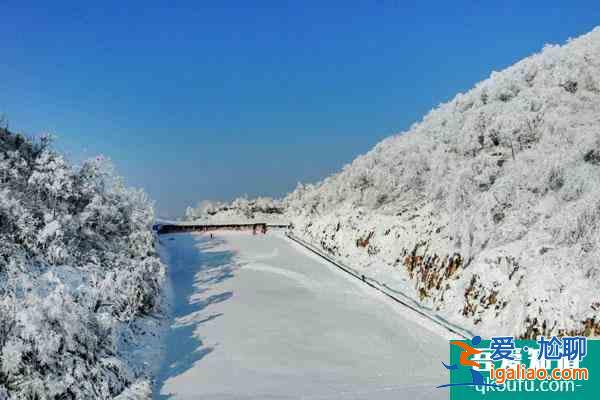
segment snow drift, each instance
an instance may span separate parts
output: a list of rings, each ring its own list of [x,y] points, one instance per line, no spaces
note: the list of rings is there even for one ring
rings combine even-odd
[[[102,158],[93,159],[76,168],[68,164],[61,155],[51,149],[47,137],[34,142],[2,128],[0,132],[0,399],[108,399],[119,395],[123,398],[144,398],[150,391],[141,366],[128,357],[127,343],[138,337],[141,319],[158,311],[158,301],[164,270],[154,250],[154,239],[150,230],[153,219],[152,207],[143,192],[126,188]]]
[[[294,233],[321,246],[333,255],[394,287],[410,292],[417,301],[436,310],[450,320],[483,335],[506,333],[530,338],[540,334],[569,334],[600,335],[600,28],[559,47],[552,45],[476,85],[473,89],[436,108],[408,131],[388,138],[338,173],[314,185],[302,185],[277,204],[294,224]]]

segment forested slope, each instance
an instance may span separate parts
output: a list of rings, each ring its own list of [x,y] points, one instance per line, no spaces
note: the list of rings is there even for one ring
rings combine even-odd
[[[390,278],[408,282],[411,291],[421,302],[437,309],[448,317],[484,334],[507,333],[530,337],[540,334],[600,334],[600,28],[561,46],[546,46],[543,51],[528,58],[478,84],[471,90],[438,107],[408,131],[385,140],[333,176],[316,185],[301,186],[286,199],[288,215],[294,216],[297,233],[319,243],[332,253],[368,268],[384,265]]]

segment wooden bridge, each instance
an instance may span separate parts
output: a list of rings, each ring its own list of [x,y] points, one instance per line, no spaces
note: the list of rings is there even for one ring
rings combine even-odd
[[[154,225],[153,229],[159,234],[165,234],[183,232],[205,232],[221,230],[242,231],[251,231],[255,234],[260,233],[265,234],[268,228],[288,228],[288,225],[281,225],[262,223],[234,224],[189,224],[185,223],[179,224],[159,224]]]

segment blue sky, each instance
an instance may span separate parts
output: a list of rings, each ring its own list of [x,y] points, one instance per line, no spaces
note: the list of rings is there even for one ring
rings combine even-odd
[[[429,110],[499,70],[540,49],[546,43],[563,43],[600,25],[600,1],[509,1],[501,2],[468,1],[438,2],[414,1],[273,2],[230,1],[157,2],[136,0],[87,5],[82,2],[1,2],[0,47],[0,112],[8,117],[11,128],[32,135],[50,131],[59,137],[58,145],[74,161],[101,153],[112,159],[129,184],[144,188],[156,202],[159,214],[172,217],[203,198],[225,200],[242,194],[279,196],[294,188],[298,181],[315,181],[336,171],[388,135],[405,130]]]

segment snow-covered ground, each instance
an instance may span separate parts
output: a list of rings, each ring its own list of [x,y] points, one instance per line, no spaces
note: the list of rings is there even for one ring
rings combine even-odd
[[[418,399],[447,398],[448,392],[434,387],[449,380],[440,362],[448,358],[448,333],[347,276],[277,233],[254,236],[247,233],[219,233],[214,239],[194,234],[161,235],[172,286],[171,296],[173,321],[166,338],[166,357],[155,387],[155,398],[196,399],[394,399],[403,398]]]

